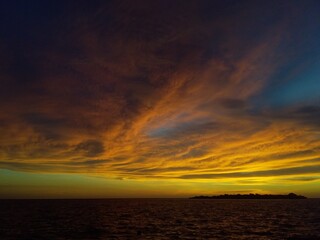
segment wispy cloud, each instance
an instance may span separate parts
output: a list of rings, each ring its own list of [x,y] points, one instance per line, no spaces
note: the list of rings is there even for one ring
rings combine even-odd
[[[292,11],[289,2],[270,7],[266,4],[263,12],[257,3],[216,4],[211,1],[166,1],[143,1],[139,3],[127,1],[113,1],[90,8],[81,5],[68,14],[61,12],[61,17],[67,18],[64,25],[52,24],[45,32],[50,38],[39,36],[32,27],[26,39],[26,47],[21,49],[21,42],[10,42],[11,33],[7,31],[8,39],[2,40],[9,50],[0,47],[0,61],[6,63],[0,73],[1,81],[0,112],[0,168],[39,172],[72,172],[103,175],[116,178],[156,179],[232,179],[239,184],[239,178],[279,177],[303,181],[317,179],[311,175],[319,174],[320,138],[320,123],[319,94],[312,103],[296,102],[280,108],[270,105],[266,99],[272,89],[291,81],[283,72],[283,66],[288,66],[292,54],[296,54],[295,66],[301,66],[306,55],[298,50],[294,53],[294,46],[311,41],[300,36],[288,42],[291,34],[302,27],[298,19],[304,22],[303,12]],[[43,41],[40,47],[31,43]]]

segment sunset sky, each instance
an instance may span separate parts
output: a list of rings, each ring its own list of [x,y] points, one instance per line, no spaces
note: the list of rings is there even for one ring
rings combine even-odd
[[[320,1],[285,1],[178,0],[86,1],[8,1],[0,2],[0,198],[84,198],[107,197],[187,197],[200,194],[243,193],[294,193],[320,198]]]

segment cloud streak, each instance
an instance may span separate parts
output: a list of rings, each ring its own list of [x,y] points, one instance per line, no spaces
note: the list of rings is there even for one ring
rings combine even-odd
[[[21,40],[15,38],[14,33],[21,34],[23,26],[21,21],[3,31],[6,36],[0,43],[0,61],[5,63],[0,73],[1,78],[0,103],[0,168],[36,172],[69,172],[120,178],[146,179],[225,179],[237,181],[241,178],[294,177],[295,181],[306,181],[316,179],[313,175],[319,174],[320,140],[319,94],[310,102],[290,102],[282,108],[268,104],[266,97],[277,85],[290,84],[292,70],[286,75],[283,69],[289,66],[293,54],[296,58],[295,67],[302,66],[309,55],[294,49],[301,44],[312,44],[314,40],[299,36],[288,41],[296,30],[302,32],[303,8],[312,9],[309,3],[300,10],[296,10],[301,3],[295,2],[293,7],[289,1],[271,7],[268,3],[261,3],[262,7],[250,2],[232,3],[205,1],[146,1],[135,2],[125,1],[111,1],[92,5],[82,2],[77,6],[67,3],[63,11],[57,11],[54,16],[48,16],[40,26],[43,36],[31,22],[32,17],[24,12],[29,31]],[[309,33],[317,34],[317,27],[312,24],[317,16],[311,12]],[[5,17],[9,25],[13,23],[8,13]]]

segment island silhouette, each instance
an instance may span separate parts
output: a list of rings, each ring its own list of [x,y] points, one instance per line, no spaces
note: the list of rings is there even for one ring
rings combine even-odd
[[[254,194],[250,193],[252,194],[227,194],[211,196],[196,196],[189,198],[192,199],[306,199],[307,197],[300,195],[298,195],[294,193],[290,193],[286,195],[282,195],[266,194]]]

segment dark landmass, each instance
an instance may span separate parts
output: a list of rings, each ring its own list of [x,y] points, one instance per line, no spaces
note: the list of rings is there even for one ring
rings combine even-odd
[[[189,198],[192,199],[306,199],[307,197],[301,195],[297,195],[294,193],[290,193],[286,195],[280,195],[266,194],[260,195],[262,194],[230,194],[232,195],[227,194],[214,196],[196,196]]]

